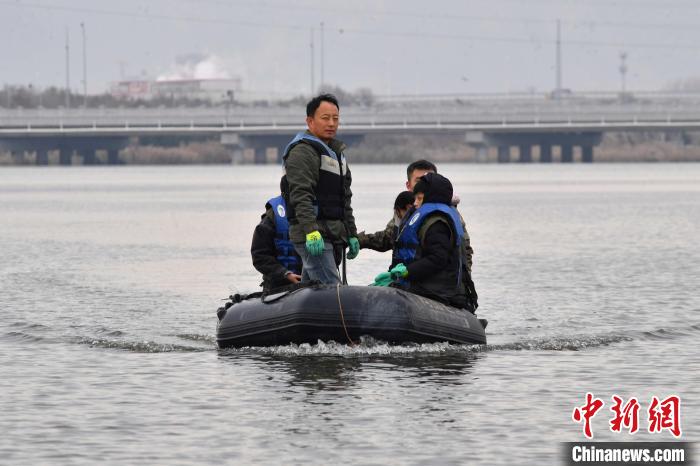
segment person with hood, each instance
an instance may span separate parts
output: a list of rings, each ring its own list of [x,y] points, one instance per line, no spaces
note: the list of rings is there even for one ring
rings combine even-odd
[[[299,283],[302,271],[302,261],[289,238],[289,227],[286,204],[282,194],[267,201],[266,206],[266,211],[261,217],[261,221],[256,227],[253,235],[251,247],[251,254],[254,267],[263,275],[263,292],[267,292]],[[286,192],[286,180],[283,176],[279,186],[282,193]]]
[[[453,190],[451,182],[443,176],[436,173],[429,173],[422,176],[415,185],[413,191],[415,195],[415,211],[404,218],[399,229],[398,237],[394,246],[391,270],[378,275],[375,279],[375,284],[385,286],[398,280],[395,285],[417,294],[460,308],[464,308],[474,312],[468,305],[465,285],[462,277],[464,256],[462,252],[463,230],[459,214],[452,205]]]

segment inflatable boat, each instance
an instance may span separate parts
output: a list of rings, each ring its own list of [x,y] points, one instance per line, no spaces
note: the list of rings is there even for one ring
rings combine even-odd
[[[308,343],[314,344],[320,340],[351,344],[359,343],[361,335],[394,344],[408,343],[447,342],[459,344],[486,344],[485,329],[487,322],[471,313],[400,289],[388,287],[327,285],[313,285],[271,294],[234,295],[217,313],[219,320],[216,336],[219,347],[269,346]]]

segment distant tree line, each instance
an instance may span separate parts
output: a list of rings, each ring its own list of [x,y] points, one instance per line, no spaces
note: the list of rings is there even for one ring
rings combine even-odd
[[[0,108],[24,108],[28,109],[45,108],[49,109],[86,107],[91,108],[136,108],[143,107],[147,108],[202,107],[248,106],[261,107],[272,105],[291,106],[304,106],[310,97],[300,95],[293,98],[273,102],[263,99],[250,102],[213,102],[207,99],[164,96],[155,97],[147,99],[129,99],[116,97],[108,93],[85,95],[67,91],[63,88],[53,86],[43,89],[39,89],[30,84],[25,86],[21,85],[5,85],[0,91]],[[327,92],[335,94],[341,105],[350,105],[371,106],[375,101],[374,95],[369,88],[361,88],[355,91],[347,91],[337,86],[323,85],[318,92]]]
[[[145,107],[149,108],[168,107],[201,107],[206,106],[211,107],[217,105],[210,101],[203,99],[157,97],[150,99],[127,99],[115,97],[108,93],[84,95],[72,92],[67,93],[65,89],[52,86],[38,91],[33,85],[23,86],[5,86],[0,90],[0,107],[7,108],[46,108],[50,109],[63,108],[77,108],[81,107],[96,108],[102,107],[115,108],[121,107],[132,108]]]

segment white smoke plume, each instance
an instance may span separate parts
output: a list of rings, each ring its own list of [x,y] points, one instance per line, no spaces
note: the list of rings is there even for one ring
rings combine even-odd
[[[157,77],[155,81],[185,80],[192,79],[232,79],[231,74],[218,56],[209,54],[191,53],[193,54],[182,55],[177,57],[175,63],[171,69]]]

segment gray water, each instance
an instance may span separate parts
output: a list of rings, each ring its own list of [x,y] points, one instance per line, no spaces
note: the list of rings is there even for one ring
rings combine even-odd
[[[454,182],[474,246],[474,277],[480,296],[479,316],[489,319],[487,346],[424,345],[391,346],[370,340],[355,348],[337,343],[219,351],[215,344],[216,309],[230,293],[255,291],[260,280],[249,260],[250,237],[266,200],[277,192],[279,166],[0,168],[0,464],[72,464],[558,464],[561,441],[583,441],[582,427],[570,418],[589,391],[607,403],[593,421],[595,440],[674,440],[669,431],[647,434],[645,412],[651,398],[678,394],[682,400],[683,440],[698,440],[700,389],[698,338],[700,334],[700,164],[594,165],[445,165],[438,168]],[[378,230],[390,219],[393,197],[404,187],[404,166],[353,166],[354,206],[359,229]],[[608,428],[612,394],[640,399],[640,433],[612,433]],[[349,266],[350,284],[366,284],[389,263],[388,255],[364,250]]]

